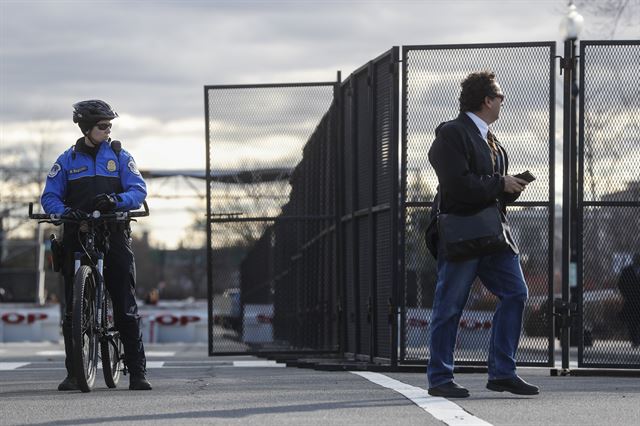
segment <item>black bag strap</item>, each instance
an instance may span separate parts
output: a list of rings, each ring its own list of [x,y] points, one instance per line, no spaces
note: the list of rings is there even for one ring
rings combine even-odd
[[[119,160],[119,156],[122,149],[122,146],[121,141],[117,140],[113,140],[110,145],[112,149],[116,155]]]

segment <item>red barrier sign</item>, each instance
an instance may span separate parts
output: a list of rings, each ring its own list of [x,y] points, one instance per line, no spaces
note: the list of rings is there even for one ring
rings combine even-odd
[[[459,324],[460,328],[465,329],[479,330],[482,329],[491,329],[491,321],[489,320],[481,321],[483,320],[472,320],[462,319]],[[425,328],[430,324],[427,320],[415,318],[408,318],[407,323],[408,327],[413,328]]]
[[[272,319],[270,316],[262,314],[258,314],[256,318],[258,323],[261,324],[270,324],[272,323]]]
[[[4,323],[11,324],[23,324],[21,323],[31,324],[37,321],[43,320],[48,318],[48,315],[45,313],[25,313],[27,314],[12,312],[8,312],[3,314],[0,318]]]
[[[461,320],[460,323],[460,328],[467,329],[472,329],[476,330],[483,329],[490,329],[491,327],[491,321],[487,320],[486,321],[476,320]]]
[[[415,318],[407,318],[407,323],[409,327],[418,328],[423,328],[427,327],[429,323],[427,320]]]
[[[160,325],[169,326],[178,324],[184,326],[190,323],[198,322],[200,321],[200,317],[192,315],[175,316],[171,314],[166,314],[155,317],[155,321]]]

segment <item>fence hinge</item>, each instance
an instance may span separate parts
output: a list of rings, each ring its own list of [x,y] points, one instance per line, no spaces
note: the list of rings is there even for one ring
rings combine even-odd
[[[579,56],[574,56],[572,61],[571,58],[565,58],[561,56],[556,56],[554,57],[559,59],[560,67],[560,75],[562,75],[564,69],[565,70],[576,70],[577,67],[577,63]]]
[[[561,329],[563,328],[567,329],[572,326],[573,318],[577,316],[577,304],[574,302],[566,302],[559,298],[554,299],[554,312],[553,314]]]

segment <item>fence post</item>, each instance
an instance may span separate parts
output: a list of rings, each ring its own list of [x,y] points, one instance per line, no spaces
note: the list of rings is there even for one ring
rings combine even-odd
[[[562,216],[562,243],[561,247],[562,269],[562,298],[555,301],[555,320],[560,322],[560,337],[562,349],[562,374],[568,374],[569,368],[570,334],[572,315],[575,311],[575,303],[571,302],[570,287],[575,281],[575,277],[577,273],[575,259],[575,230],[577,190],[576,159],[577,148],[576,143],[576,113],[574,92],[576,64],[575,47],[576,38],[565,39],[564,48],[564,56],[562,60],[562,69],[564,73],[563,108],[563,193]]]

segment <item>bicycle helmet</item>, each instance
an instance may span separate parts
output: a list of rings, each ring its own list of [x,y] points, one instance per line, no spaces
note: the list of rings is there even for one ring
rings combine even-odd
[[[84,134],[86,134],[98,121],[106,119],[111,120],[119,116],[118,115],[109,104],[101,100],[87,100],[78,102],[73,105],[73,122],[78,124]]]

